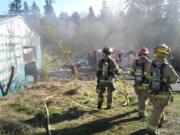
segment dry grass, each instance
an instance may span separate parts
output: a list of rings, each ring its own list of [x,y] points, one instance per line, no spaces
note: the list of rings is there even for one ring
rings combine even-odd
[[[20,92],[14,95],[10,95],[0,100],[0,114],[1,112],[0,121],[0,134],[4,135],[7,134],[12,134],[25,135],[29,134],[36,135],[42,135],[46,134],[44,123],[46,117],[44,107],[44,101],[46,100],[47,105],[50,112],[50,118],[52,130],[53,135],[90,135],[94,134],[99,135],[127,135],[136,131],[141,128],[145,128],[146,124],[145,122],[142,122],[137,119],[137,114],[134,110],[137,106],[132,104],[127,107],[122,107],[122,103],[124,102],[124,97],[117,92],[119,91],[114,91],[113,104],[115,108],[108,110],[102,109],[104,110],[99,111],[96,109],[97,99],[97,94],[95,88],[95,81],[81,81],[64,81],[59,82],[54,81],[50,82],[40,82],[35,86],[26,90]],[[177,124],[179,124],[180,111],[174,108],[178,107],[177,103],[180,104],[180,95],[176,94],[175,101],[172,105],[167,108],[167,118],[170,120],[161,131],[164,134],[168,133],[173,131],[174,135],[180,132]],[[121,81],[116,84],[119,90],[125,93],[125,87],[128,95],[134,96],[134,94],[132,86],[127,84],[125,86]],[[105,102],[103,108],[106,108]],[[148,110],[151,111],[150,107]]]

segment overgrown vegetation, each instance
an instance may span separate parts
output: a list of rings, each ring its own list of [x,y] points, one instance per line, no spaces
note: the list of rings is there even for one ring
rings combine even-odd
[[[42,59],[42,66],[41,79],[44,80],[50,79],[49,78],[50,66],[51,66],[50,62],[50,58],[48,56],[44,56]]]
[[[42,135],[46,134],[45,125],[44,126],[46,115],[45,116],[44,102],[47,98],[46,104],[47,103],[50,114],[50,119],[52,131],[52,135],[69,135],[73,134],[78,135],[90,135],[94,134],[99,135],[125,135],[132,134],[146,127],[146,122],[140,121],[138,119],[138,114],[136,110],[137,106],[134,101],[130,105],[126,107],[121,105],[125,102],[124,96],[117,91],[114,92],[113,103],[114,108],[109,110],[105,110],[106,104],[106,100],[102,110],[100,111],[96,109],[97,104],[97,94],[95,88],[95,81],[79,81],[57,82],[53,82],[40,82],[32,88],[21,92],[14,95],[10,95],[0,100],[0,114],[1,112],[0,121],[0,134],[5,135],[10,134],[14,134],[14,130],[16,135]],[[175,94],[174,102],[169,105],[165,113],[168,120],[160,131],[164,134],[178,134],[180,131],[178,127],[179,123],[179,117],[180,94]],[[127,91],[130,95],[135,96],[131,85],[127,85]],[[119,90],[123,91],[124,86],[121,81],[116,83]],[[152,107],[148,107],[148,113],[149,115]]]
[[[64,47],[74,53],[85,57],[90,52],[95,49],[104,47],[105,45],[109,45],[114,48],[118,48],[126,50],[132,49],[136,50],[140,47],[144,46],[149,48],[153,52],[153,48],[163,43],[165,43],[171,47],[174,51],[179,47],[180,41],[179,37],[180,33],[180,18],[179,14],[180,10],[180,0],[160,0],[156,1],[146,0],[125,0],[122,2],[121,0],[114,2],[115,1],[110,2],[106,0],[102,0],[102,5],[100,10],[100,14],[95,13],[93,7],[89,7],[87,14],[82,17],[82,15],[76,11],[70,15],[66,12],[61,12],[58,16],[55,12],[53,5],[55,2],[51,0],[44,0],[44,5],[38,5],[40,6],[44,6],[44,10],[40,12],[40,9],[35,1],[30,7],[26,1],[22,7],[22,0],[13,0],[9,5],[9,14],[19,14],[23,15],[27,23],[39,34],[41,38],[42,48],[46,54],[56,58],[60,58],[63,62],[64,50],[60,48]],[[113,8],[108,4],[113,2],[120,8],[116,13],[112,13]],[[175,63],[179,62],[179,58],[175,53]],[[180,68],[175,65],[178,69]]]

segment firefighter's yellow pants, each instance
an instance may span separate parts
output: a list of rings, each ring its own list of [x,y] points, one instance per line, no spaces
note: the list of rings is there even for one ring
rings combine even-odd
[[[146,116],[146,107],[149,96],[148,89],[140,89],[136,87],[135,86],[135,91],[138,97],[138,108],[139,116]]]
[[[168,104],[168,103],[171,98],[171,93],[167,91],[168,92],[160,92],[159,94],[155,95],[152,94],[150,97],[153,104],[153,108],[152,113],[150,117],[149,123],[147,127],[148,130],[154,132],[157,130],[159,124],[163,124],[161,123],[164,122],[164,109]]]

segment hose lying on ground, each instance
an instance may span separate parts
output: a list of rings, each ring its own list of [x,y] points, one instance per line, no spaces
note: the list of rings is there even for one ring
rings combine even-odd
[[[47,135],[52,135],[51,130],[50,120],[48,106],[47,108],[47,103],[46,103],[48,99],[53,97],[53,95],[49,96],[44,100],[44,105],[46,113],[46,126],[45,124]]]
[[[129,105],[129,101],[128,94],[126,86],[125,78],[125,74],[123,68],[122,69],[122,78],[121,78],[123,83],[124,91],[124,93],[117,89],[120,93],[120,94],[124,96],[125,100],[125,103],[122,105],[125,106]],[[117,81],[121,80],[119,78],[118,77]],[[128,83],[128,84],[132,85],[129,83]]]
[[[46,114],[47,118],[46,116],[46,127],[47,133],[48,135],[52,135],[51,131],[50,120],[49,115],[49,111],[46,103],[43,105],[45,106]]]

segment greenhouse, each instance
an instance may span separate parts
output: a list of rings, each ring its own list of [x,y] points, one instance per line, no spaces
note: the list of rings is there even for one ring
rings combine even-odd
[[[39,71],[40,71],[41,67],[41,55],[40,38],[25,22],[21,16],[11,17],[4,16],[0,16],[0,69],[0,82],[1,92],[0,96],[4,95],[2,93],[2,89],[5,89],[4,90],[8,88],[11,93],[15,92],[22,89],[31,81],[31,82],[37,80]]]

